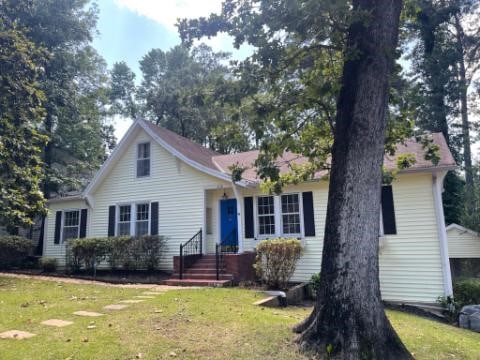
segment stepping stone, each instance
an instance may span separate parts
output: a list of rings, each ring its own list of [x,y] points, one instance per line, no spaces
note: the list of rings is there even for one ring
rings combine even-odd
[[[135,296],[135,298],[144,299],[153,299],[156,297],[152,296],[140,295],[139,296]]]
[[[96,312],[82,311],[78,311],[73,313],[75,315],[81,316],[94,317],[103,316],[104,314]]]
[[[60,327],[64,327],[73,324],[73,322],[72,321],[68,321],[56,319],[51,319],[41,322],[41,324],[49,326]]]
[[[144,301],[146,300],[136,299],[132,299],[130,300],[122,300],[118,302],[123,303],[132,304],[139,303]]]
[[[148,296],[149,296],[156,295],[154,296],[162,294],[162,292],[154,292],[149,291],[141,293]]]
[[[110,305],[104,306],[104,309],[109,310],[121,310],[128,307],[128,305],[116,304],[112,304]]]
[[[26,339],[37,335],[29,332],[17,330],[10,330],[0,333],[0,339],[19,339],[17,340]]]

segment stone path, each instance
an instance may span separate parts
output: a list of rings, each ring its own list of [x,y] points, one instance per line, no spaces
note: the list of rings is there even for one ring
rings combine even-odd
[[[146,300],[140,299],[129,299],[127,300],[123,300],[119,301],[120,303],[131,304],[141,303],[142,302]]]
[[[96,312],[86,311],[77,311],[73,313],[74,315],[90,317],[96,317],[103,316],[104,314]]]
[[[16,340],[26,339],[37,335],[29,332],[17,330],[10,330],[0,333],[0,338],[3,339],[18,339]]]
[[[103,309],[108,310],[121,310],[130,306],[125,304],[135,304],[143,302],[149,299],[153,299],[157,296],[169,290],[180,290],[196,288],[198,287],[180,287],[164,285],[140,284],[113,284],[95,281],[50,276],[28,275],[5,273],[0,272],[0,276],[5,277],[42,280],[47,281],[53,281],[59,283],[90,284],[113,287],[146,289],[141,295],[133,296],[137,299],[120,300],[118,304],[112,304],[104,306]],[[0,333],[0,339],[27,339],[37,335],[26,331],[16,330],[9,330],[4,332]],[[74,322],[60,319],[49,319],[41,322],[42,325],[58,327],[64,327],[74,324]],[[98,317],[106,315],[98,312],[81,310],[73,313],[75,315],[89,317]],[[87,328],[92,329],[97,326],[90,324]],[[155,312],[163,312],[160,310],[155,310]]]
[[[72,321],[68,321],[57,319],[51,319],[41,322],[41,324],[49,326],[60,327],[64,327],[73,324],[73,322]]]
[[[121,310],[128,307],[130,305],[114,304],[110,304],[112,305],[107,305],[103,307],[103,309],[110,310]]]

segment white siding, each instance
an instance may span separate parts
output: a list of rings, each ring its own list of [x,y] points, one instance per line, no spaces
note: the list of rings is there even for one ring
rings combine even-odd
[[[161,263],[161,267],[166,270],[171,270],[173,266],[173,256],[179,254],[179,245],[186,241],[204,226],[205,193],[207,188],[213,188],[222,185],[222,181],[200,172],[194,169],[172,156],[145,133],[141,132],[136,138],[94,194],[93,220],[91,227],[91,236],[107,236],[108,224],[108,206],[120,203],[144,201],[159,201],[159,235],[166,236],[168,245],[166,254]],[[143,178],[136,178],[136,143],[151,141],[151,176]]]
[[[61,242],[60,244],[55,244],[54,241],[55,223],[56,211],[71,209],[81,209],[88,208],[86,204],[84,200],[73,200],[67,201],[57,202],[49,204],[48,209],[49,210],[46,222],[44,241],[44,250],[43,252],[44,256],[57,258],[58,264],[60,266],[65,266],[65,244]],[[87,237],[90,236],[91,211],[88,209],[87,222]]]
[[[168,237],[168,248],[160,266],[165,270],[172,270],[173,256],[178,255],[179,245],[187,240],[200,229],[204,227],[206,206],[212,209],[212,234],[205,234],[207,252],[213,253],[219,233],[219,201],[225,192],[228,198],[234,198],[231,184],[197,171],[174,157],[166,151],[145,133],[141,130],[92,197],[93,209],[89,209],[87,236],[107,236],[109,206],[121,203],[144,201],[159,201],[159,234]],[[428,174],[399,175],[393,186],[397,231],[397,235],[387,236],[380,257],[380,277],[383,299],[393,300],[433,302],[444,292],[439,243],[434,208],[432,188],[432,176]],[[305,250],[292,280],[297,281],[307,281],[312,274],[320,270],[327,203],[328,185],[326,181],[303,184],[285,189],[285,192],[313,191],[316,236],[303,239]],[[64,245],[53,245],[55,212],[59,209],[86,207],[82,200],[50,204],[46,233],[45,255],[58,257],[61,263],[64,259]],[[151,177],[136,178],[136,143],[151,141]],[[254,239],[244,239],[244,251],[253,250],[258,241]],[[259,189],[241,189],[241,196],[255,196],[260,194]]]
[[[438,238],[434,208],[432,184],[432,176],[428,174],[411,174],[409,175],[399,175],[397,179],[393,184],[393,191],[397,231],[397,235],[386,236],[385,243],[380,255],[380,278],[382,295],[385,300],[393,300],[435,302],[438,296],[443,295],[443,279],[441,266],[440,247]],[[285,189],[285,192],[294,191],[312,191],[313,195],[316,236],[304,239],[305,252],[300,261],[292,280],[297,281],[307,281],[314,272],[320,272],[328,192],[328,187],[326,182],[319,183],[303,184],[292,189]],[[257,241],[253,239],[245,239],[245,249],[252,249]],[[260,194],[257,192],[247,192],[246,196]]]
[[[449,258],[480,258],[480,238],[479,236],[467,231],[455,228],[447,229],[448,244]]]

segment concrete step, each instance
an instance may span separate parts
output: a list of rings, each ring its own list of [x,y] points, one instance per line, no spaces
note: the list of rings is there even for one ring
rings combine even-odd
[[[231,280],[224,280],[192,279],[185,279],[179,280],[181,279],[170,278],[172,279],[165,280],[162,282],[164,285],[177,286],[201,286],[222,287],[231,285]]]

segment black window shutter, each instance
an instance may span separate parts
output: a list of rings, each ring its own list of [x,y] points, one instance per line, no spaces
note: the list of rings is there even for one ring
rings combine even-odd
[[[150,234],[153,235],[158,235],[158,227],[159,207],[159,203],[157,202],[152,202],[151,205],[151,225]]]
[[[60,244],[61,230],[62,212],[63,211],[56,211],[55,224],[54,240],[54,244]]]
[[[382,186],[381,199],[382,216],[384,232],[385,235],[397,234],[396,227],[395,215],[393,197],[392,186]]]
[[[245,231],[245,238],[254,238],[254,222],[253,201],[253,197],[245,197],[244,200],[244,215],[245,225],[244,223]]]
[[[88,211],[87,209],[83,209],[81,210],[80,223],[80,229],[79,236],[80,238],[84,238],[86,237],[87,221],[87,215]]]
[[[115,218],[116,206],[112,205],[114,206],[109,206],[109,210],[108,227],[108,236],[114,236],[115,234]]]
[[[315,228],[314,215],[313,196],[313,192],[302,192],[303,202],[303,212],[304,228],[305,236],[315,236]]]

